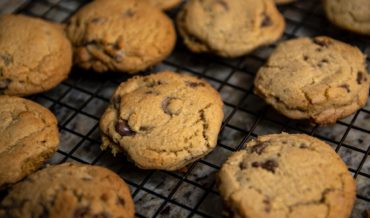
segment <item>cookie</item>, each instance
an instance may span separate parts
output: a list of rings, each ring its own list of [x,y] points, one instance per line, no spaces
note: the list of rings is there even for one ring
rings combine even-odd
[[[60,165],[50,166],[31,175],[21,182],[15,185],[0,205],[0,217],[24,218],[33,217],[66,218],[78,218],[82,217],[97,218],[134,218],[134,205],[127,185],[118,175],[107,169],[102,167],[72,163],[65,163]]]
[[[171,9],[175,7],[181,3],[181,0],[149,0],[150,3],[154,6],[163,10],[167,10]]]
[[[162,61],[170,54],[174,47],[176,39],[176,33],[172,21],[159,9],[152,6],[145,1],[129,0],[112,0],[108,1],[94,1],[85,6],[76,13],[69,21],[66,28],[67,34],[74,46],[75,64],[85,69],[92,69],[98,72],[114,71],[119,72],[133,73],[144,70]]]
[[[272,54],[266,64],[258,71],[255,81],[255,93],[265,99],[267,103],[286,116],[292,119],[308,119],[317,124],[329,124],[334,123],[338,120],[351,114],[365,105],[368,98],[369,82],[369,76],[367,71],[365,57],[358,48],[330,38],[322,36],[313,38],[301,38],[289,40],[281,43]]]
[[[284,19],[277,9],[273,0],[202,0],[188,0],[178,14],[177,19],[177,26],[186,46],[193,52],[209,52],[225,57],[237,57],[248,53],[261,46],[269,44],[280,38],[283,32],[285,25]]]
[[[56,118],[49,110],[38,104],[22,98],[13,96],[13,97],[2,95],[0,98],[0,182],[0,189],[17,182],[40,167],[57,149],[59,142],[59,136]]]
[[[325,12],[329,20],[337,26],[350,31],[362,34],[370,35],[370,1],[368,0],[324,0],[323,3]]]
[[[179,169],[209,153],[216,145],[218,135],[223,117],[223,103],[218,92],[206,82],[188,75],[182,75],[171,72],[162,72],[143,77],[135,77],[121,84],[115,92],[108,107],[100,120],[100,127],[103,141],[102,148],[111,148],[113,153],[124,152],[139,168],[148,169],[159,169],[171,171]]]
[[[313,137],[302,134],[274,134],[259,137],[247,143],[246,148],[231,155],[219,171],[220,193],[229,208],[235,217],[252,217],[256,218],[263,217],[288,217],[292,218],[309,217],[348,218],[350,214],[355,200],[356,186],[354,180],[341,159],[329,145]]]
[[[0,94],[23,96],[39,93],[51,89],[68,77],[72,63],[72,50],[69,42],[65,35],[61,25],[39,19],[21,15],[2,15],[0,18]]]

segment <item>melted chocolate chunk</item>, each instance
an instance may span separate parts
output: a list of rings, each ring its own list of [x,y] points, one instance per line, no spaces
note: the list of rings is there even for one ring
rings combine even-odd
[[[364,81],[366,82],[367,80],[363,73],[364,72],[359,71],[357,74],[357,76],[356,80],[359,85],[363,83],[361,82]]]
[[[254,152],[260,155],[260,153],[261,155],[263,151],[270,143],[268,142],[260,142],[251,147],[251,150],[252,154]]]
[[[332,43],[327,40],[315,38],[311,41],[314,41],[312,42],[320,46],[321,47],[330,47],[328,46]]]
[[[204,83],[200,82],[185,81],[186,86],[193,88],[202,87],[206,86],[205,85]]]
[[[343,84],[338,87],[345,89],[347,92],[348,94],[350,91],[350,89],[348,84]]]
[[[129,9],[124,12],[124,16],[129,17],[133,17],[135,14],[135,12],[130,9]]]
[[[115,130],[122,136],[132,136],[136,134],[135,132],[131,130],[126,120],[120,120],[116,123],[115,128]]]
[[[239,165],[239,168],[242,170],[247,168],[247,165],[243,162],[242,161]]]
[[[264,162],[252,162],[252,167],[258,168],[259,167],[260,167],[264,169],[273,173],[275,173],[275,169],[278,167],[278,163],[276,161],[272,160],[268,160]]]
[[[119,205],[125,206],[123,205],[125,205],[125,201],[124,198],[123,198],[119,196],[118,195],[116,203]]]
[[[84,215],[87,215],[90,209],[89,207],[82,207],[78,208],[74,211],[73,218],[82,218],[86,216]]]
[[[267,27],[272,25],[272,21],[270,17],[271,16],[266,15],[268,14],[263,14],[263,19],[261,25],[261,27]]]

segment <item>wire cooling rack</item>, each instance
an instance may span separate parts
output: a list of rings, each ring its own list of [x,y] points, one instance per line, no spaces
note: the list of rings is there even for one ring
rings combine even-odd
[[[289,120],[276,112],[252,93],[254,75],[272,51],[276,44],[258,49],[252,54],[236,59],[223,59],[206,55],[191,54],[182,44],[179,37],[175,51],[167,60],[143,74],[164,70],[191,73],[210,82],[222,95],[225,105],[225,117],[216,149],[206,157],[192,164],[182,172],[172,172],[140,170],[120,155],[115,158],[107,151],[101,151],[98,123],[113,91],[120,82],[127,80],[127,75],[107,74],[101,75],[75,68],[71,72],[70,78],[51,91],[30,98],[51,109],[58,117],[61,136],[61,145],[55,156],[51,159],[49,163],[60,163],[66,161],[72,161],[105,166],[115,171],[129,184],[136,206],[136,217],[222,217],[223,205],[215,184],[215,176],[221,165],[233,151],[240,149],[244,143],[259,135],[279,132],[283,131],[293,133],[297,132],[310,134],[327,142],[335,149],[345,162],[356,180],[357,188],[357,197],[352,217],[361,217],[365,210],[370,210],[370,125],[370,99],[367,106],[349,117],[340,121],[336,125],[325,127],[313,126],[303,122]],[[286,19],[287,25],[282,40],[303,36],[327,35],[357,46],[370,57],[370,38],[352,34],[336,28],[329,23],[323,14],[319,0],[307,0],[293,4],[278,7]],[[0,13],[20,13],[60,22],[64,21],[88,1],[68,0],[0,0]],[[176,10],[169,13],[172,18],[175,14]],[[366,62],[370,65],[369,57]]]

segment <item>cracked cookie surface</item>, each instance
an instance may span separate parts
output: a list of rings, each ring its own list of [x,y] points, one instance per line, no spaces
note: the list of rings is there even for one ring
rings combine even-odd
[[[18,181],[34,171],[44,163],[44,161],[51,157],[56,150],[59,143],[59,135],[57,125],[57,121],[55,117],[49,110],[34,102],[18,97],[12,97],[4,95],[0,97],[0,185],[0,189]]]
[[[272,217],[287,217],[291,218],[310,217],[344,218],[349,217],[355,198],[355,182],[344,163],[331,147],[322,141],[304,134],[288,134],[282,133],[262,136],[247,143],[244,149],[231,155],[222,167],[219,173],[220,184],[219,188],[221,195],[230,209],[234,213],[234,217]]]
[[[54,87],[67,78],[72,64],[72,51],[71,46],[64,33],[62,26],[36,18],[29,17],[22,15],[4,15],[0,17],[0,94],[24,96],[38,93],[46,91]]]
[[[349,45],[339,41],[326,37],[317,37],[312,39],[308,38],[300,38],[286,41],[281,43],[272,54],[266,64],[258,71],[255,81],[255,92],[264,99],[277,110],[286,116],[293,119],[308,119],[317,124],[329,124],[334,123],[338,120],[351,114],[366,104],[368,98],[369,86],[369,75],[367,71],[365,57],[358,48]]]
[[[336,25],[340,27],[348,30],[354,32],[362,34],[370,35],[370,0],[324,0],[323,3],[325,12],[329,20]]]
[[[147,68],[160,62],[168,56],[174,47],[176,39],[176,33],[172,21],[159,9],[152,6],[145,1],[127,0],[111,0],[109,1],[94,1],[85,6],[76,13],[68,22],[66,30],[74,48],[75,60],[76,64],[85,69],[92,69],[98,72],[114,71],[119,72],[133,73],[147,69]]]
[[[25,218],[38,217],[61,218],[80,218],[84,217],[93,218],[134,218],[134,205],[127,184],[117,175],[111,171],[103,167],[70,163],[65,163],[60,165],[50,166],[31,175],[21,182],[15,185],[9,193],[0,204],[0,217]]]
[[[216,145],[218,135],[223,117],[223,103],[219,93],[206,82],[188,75],[182,75],[171,72],[163,72],[142,77],[135,77],[121,84],[115,92],[108,107],[100,121],[100,127],[102,135],[103,148],[110,147],[113,153],[124,152],[139,168],[150,169],[177,170],[209,153]]]
[[[167,10],[171,9],[175,7],[181,3],[181,0],[148,0],[151,4],[158,8],[162,9],[163,10]]]
[[[194,52],[209,52],[226,57],[236,57],[246,54],[263,45],[269,44],[277,40],[282,35],[285,25],[284,19],[277,9],[273,0],[188,0],[177,16],[177,23],[179,31],[187,47]]]

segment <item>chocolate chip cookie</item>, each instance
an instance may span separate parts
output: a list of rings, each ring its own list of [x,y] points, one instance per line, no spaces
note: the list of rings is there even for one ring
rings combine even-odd
[[[0,189],[17,182],[40,167],[57,149],[59,142],[59,135],[57,125],[57,121],[55,117],[49,110],[34,102],[18,97],[13,97],[2,95],[0,98],[0,182]]]
[[[113,153],[124,152],[138,167],[148,169],[177,170],[209,153],[216,145],[218,135],[223,117],[223,103],[218,92],[206,82],[188,75],[182,75],[171,72],[163,72],[142,77],[135,77],[121,84],[115,92],[107,109],[100,120],[100,127],[102,135],[103,148],[111,148]]]
[[[171,9],[175,7],[181,3],[181,0],[149,0],[150,3],[156,7],[161,9],[163,10],[167,10]]]
[[[68,76],[72,63],[72,50],[69,42],[65,35],[62,27],[58,24],[51,23],[43,20],[22,15],[4,15],[0,17],[0,94],[24,96],[46,91],[56,86]]]
[[[31,217],[70,218],[78,218],[82,217],[97,218],[134,218],[134,205],[127,185],[120,177],[111,171],[102,167],[72,163],[65,163],[60,165],[50,166],[31,175],[21,182],[15,185],[0,205],[0,217],[24,218]]]
[[[317,124],[329,124],[334,123],[338,120],[351,114],[366,104],[368,98],[369,86],[369,75],[367,71],[365,57],[358,48],[352,46],[328,37],[318,37],[314,38],[300,38],[286,41],[280,44],[272,54],[267,62],[258,72],[255,81],[255,92],[264,99],[277,110],[286,116],[292,119],[308,119]]]
[[[237,57],[248,53],[260,46],[272,43],[281,37],[285,26],[284,19],[277,9],[273,0],[202,0],[188,0],[184,6],[178,14],[177,19],[178,28],[186,46],[194,52],[211,52],[224,57]]]
[[[94,1],[85,6],[76,13],[69,21],[66,30],[69,37],[74,47],[75,63],[79,66],[85,69],[92,69],[98,72],[114,71],[119,72],[133,73],[144,70],[160,62],[168,56],[174,47],[176,39],[175,29],[171,20],[159,9],[152,6],[145,1],[129,0],[111,0],[109,1]]]
[[[302,134],[273,134],[259,137],[247,143],[245,149],[232,154],[219,171],[220,192],[227,205],[235,217],[277,217],[288,217],[292,218],[311,217],[318,217],[347,218],[350,214],[355,200],[356,186],[354,180],[341,159],[329,145],[315,138]]]
[[[362,34],[370,35],[370,1],[368,0],[324,0],[323,2],[325,11],[328,18],[331,22],[340,27],[348,30],[354,32]]]

